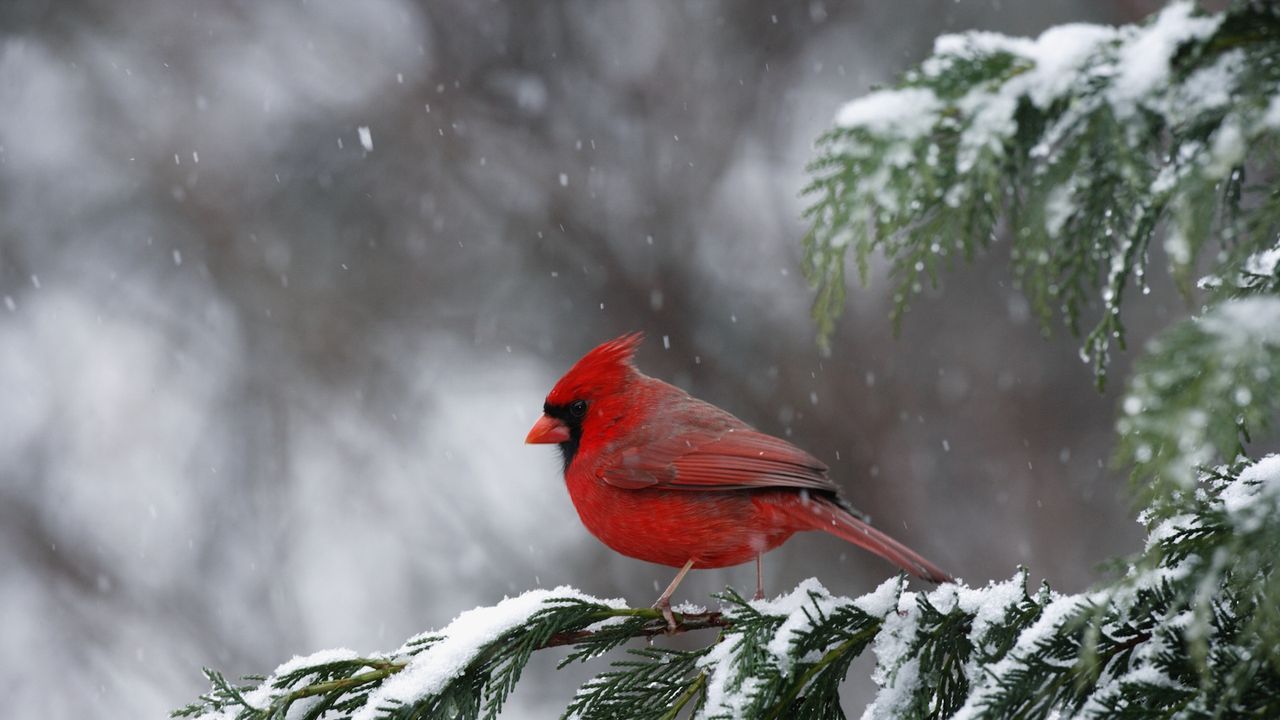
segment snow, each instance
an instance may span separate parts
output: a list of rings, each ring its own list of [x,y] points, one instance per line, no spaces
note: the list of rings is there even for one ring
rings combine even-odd
[[[1022,658],[1036,652],[1039,645],[1055,635],[1057,631],[1083,604],[1083,597],[1076,595],[1056,596],[1045,606],[1036,622],[1020,634],[1013,648],[998,662],[987,668],[987,672],[980,678],[971,678],[972,690],[963,707],[953,716],[953,720],[966,720],[985,716],[983,707],[989,692],[997,688],[1001,677],[1006,673],[1019,667]]]
[[[1116,65],[1118,72],[1113,80],[1109,98],[1121,117],[1132,113],[1144,98],[1168,85],[1173,54],[1185,42],[1206,37],[1216,31],[1222,16],[1210,17],[1193,17],[1194,3],[1183,1],[1168,5],[1149,26],[1139,28],[1119,47]]]
[[[357,129],[360,142],[365,151],[372,151],[373,147],[373,144],[370,127],[366,126],[361,126]]]
[[[845,104],[837,113],[836,124],[845,128],[863,128],[874,133],[888,135],[907,140],[918,138],[931,130],[942,104],[933,91],[921,88],[905,88],[875,91]]]
[[[980,31],[944,35],[935,40],[934,53],[919,71],[925,82],[939,78],[960,63],[1000,55],[1014,55],[1013,66],[1003,81],[977,84],[960,98],[942,98],[924,86],[879,90],[845,104],[835,119],[840,127],[866,129],[887,147],[853,141],[845,151],[852,156],[879,156],[871,168],[858,179],[851,191],[869,203],[893,214],[901,210],[903,192],[893,190],[891,171],[922,160],[911,143],[939,126],[951,129],[958,122],[960,137],[954,168],[962,175],[985,163],[998,162],[1016,130],[1017,107],[1027,102],[1042,110],[1059,107],[1042,141],[1032,152],[1033,157],[1048,158],[1083,118],[1107,103],[1122,120],[1141,106],[1165,114],[1171,124],[1181,123],[1200,112],[1230,104],[1244,59],[1243,52],[1229,51],[1182,82],[1173,82],[1170,62],[1181,46],[1216,32],[1222,16],[1196,17],[1193,3],[1183,0],[1167,6],[1151,23],[1121,27],[1076,23],[1052,27],[1033,40]],[[1217,176],[1225,175],[1244,155],[1253,126],[1238,118],[1223,124],[1212,137],[1212,147],[1185,145],[1181,153],[1201,157],[1200,167]],[[1045,230],[1056,238],[1073,212],[1074,187],[1069,180],[1053,190],[1046,205]],[[1170,231],[1166,245],[1177,263],[1189,262],[1190,244],[1184,236]],[[943,190],[943,201],[955,208],[964,203],[969,185],[963,181]],[[1154,189],[1172,189],[1181,178],[1177,172],[1161,173]],[[1280,126],[1280,100],[1276,100],[1267,114]],[[830,244],[839,248],[844,238],[835,234]],[[1115,254],[1122,257],[1128,248],[1119,246]],[[1188,167],[1180,155],[1176,167]]]
[[[698,666],[707,672],[705,700],[697,715],[700,719],[725,717],[734,718],[745,718],[746,709],[752,694],[753,684],[750,679],[738,688],[731,688],[732,680],[735,676],[736,657],[742,645],[742,637],[731,635],[711,648],[709,652],[698,661]]]
[[[485,646],[507,632],[526,623],[530,616],[543,609],[548,601],[559,599],[574,599],[620,608],[628,607],[624,600],[603,600],[588,596],[566,585],[550,590],[540,589],[532,590],[489,607],[479,607],[462,613],[437,635],[441,638],[425,650],[412,657],[406,667],[370,694],[364,706],[352,715],[352,720],[372,720],[380,715],[382,707],[394,704],[408,704],[441,691],[449,681],[458,676]]]
[[[833,597],[815,577],[804,580],[794,591],[770,601],[756,601],[751,605],[762,614],[785,618],[776,631],[767,647],[784,674],[790,674],[792,662],[792,648],[797,636],[813,627],[812,619],[818,612],[828,615],[840,607],[850,603],[849,599]],[[817,658],[801,658],[809,662]]]
[[[1205,162],[1205,171],[1209,176],[1221,178],[1227,175],[1244,158],[1246,150],[1246,136],[1244,130],[1238,122],[1229,118],[1223,121],[1213,136],[1210,151]]]
[[[672,611],[676,613],[693,615],[707,613],[707,607],[689,601],[684,601],[672,606]]]
[[[917,691],[919,666],[916,658],[911,656],[912,645],[919,636],[917,593],[902,593],[895,612],[888,613],[873,648],[878,662],[872,677],[881,688],[874,701],[863,714],[864,720],[901,717]],[[929,593],[925,598],[939,611],[945,613],[957,611],[973,616],[969,638],[980,651],[984,646],[984,639],[994,625],[1003,621],[1008,610],[1025,599],[1025,575],[1021,573],[1003,582],[991,582],[979,589],[957,584],[946,584]],[[982,653],[976,653],[963,670],[974,688],[980,687],[983,677],[978,656]]]
[[[972,90],[957,102],[957,107],[971,120],[962,133],[957,169],[962,173],[970,170],[984,151],[998,155],[1005,140],[1017,130],[1014,116],[1020,99],[1026,97],[1039,108],[1045,108],[1069,92],[1078,78],[1080,71],[1097,53],[1099,48],[1116,40],[1118,30],[1110,27],[1077,23],[1050,28],[1034,40],[1011,37],[989,32],[973,32],[940,36],[934,44],[934,57],[924,65],[925,75],[936,75],[951,66],[956,60],[1003,53],[1018,56],[1029,63],[1029,68],[1017,74],[993,91],[983,87]],[[1058,207],[1059,213],[1045,222],[1054,236],[1069,213],[1070,207]]]
[[[833,595],[815,578],[807,578],[791,591],[772,599],[750,601],[751,608],[762,615],[782,620],[766,646],[780,672],[785,675],[792,671],[794,658],[793,646],[798,636],[812,629],[815,618],[852,606],[872,617],[885,618],[888,623],[899,616],[893,611],[898,608],[902,579],[895,577],[885,581],[871,592],[853,599]],[[718,644],[697,663],[707,674],[706,701],[697,717],[743,717],[753,692],[753,681],[749,680],[740,687],[736,687],[738,658],[742,645],[741,636],[732,635]],[[821,650],[800,659],[805,662],[814,662],[821,657]],[[906,593],[906,604],[914,606],[914,594]]]
[[[1141,398],[1134,395],[1129,395],[1124,398],[1122,407],[1125,414],[1130,415],[1136,415],[1142,410],[1143,404]]]
[[[1045,203],[1045,228],[1050,238],[1057,238],[1062,228],[1076,209],[1072,198],[1074,191],[1070,184],[1063,184],[1054,188],[1048,193]]]
[[[1022,83],[1012,82],[1006,84],[1001,92],[993,94],[984,89],[974,90],[959,102],[960,110],[971,117],[971,122],[962,134],[956,167],[962,173],[967,173],[973,168],[984,151],[997,155],[1001,152],[1003,141],[1013,135],[1017,128],[1014,118],[1020,93],[1017,89]]]
[[[907,657],[918,631],[917,593],[905,592],[898,597],[897,611],[886,614],[884,623],[873,644],[873,650],[876,657],[876,667],[872,674],[872,678],[880,688],[874,700],[865,710],[862,716],[863,720],[873,720],[903,717],[918,684],[919,668],[919,658]]]
[[[1280,268],[1280,244],[1275,247],[1251,255],[1244,261],[1244,269],[1247,273],[1269,277],[1275,276]]]
[[[1003,621],[1008,610],[1022,602],[1026,596],[1025,586],[1026,577],[1020,574],[1002,582],[990,581],[984,588],[971,588],[964,586],[955,586],[957,606],[963,611],[974,615],[969,637],[976,647],[981,647],[981,640],[993,625]]]
[[[1034,40],[1007,36],[989,32],[973,32],[940,36],[935,42],[933,53],[943,59],[927,61],[925,67],[926,74],[936,74],[951,62],[949,58],[963,58],[1000,53],[1016,55],[1030,61],[1033,65],[1028,71],[1016,76],[1005,85],[1006,93],[1016,96],[1026,93],[1037,106],[1043,108],[1070,91],[1079,71],[1101,46],[1114,41],[1118,36],[1118,30],[1107,26],[1081,23],[1072,23],[1049,28]]]
[[[305,656],[296,656],[277,667],[273,673],[274,677],[280,677],[306,667],[328,664],[356,659],[360,656],[355,651],[344,648],[325,649]]]
[[[1231,102],[1240,73],[1244,69],[1245,55],[1241,50],[1233,50],[1225,53],[1212,64],[1196,71],[1177,87],[1177,96],[1165,110],[1173,117],[1181,117],[1189,115],[1186,111],[1191,110],[1197,112],[1204,110],[1225,107]]]
[[[1226,512],[1241,530],[1248,532],[1257,530],[1271,516],[1280,511],[1280,454],[1271,454],[1243,470],[1235,481],[1228,484],[1221,492],[1219,497]]]
[[[1109,26],[1076,23],[1052,27],[1042,33],[1027,54],[1037,65],[1028,83],[1032,100],[1039,107],[1044,108],[1070,90],[1079,70],[1100,46],[1115,41],[1117,30]]]
[[[897,608],[899,595],[902,591],[902,581],[898,576],[886,580],[873,591],[856,598],[852,603],[860,610],[873,617],[884,617]]]
[[[1191,514],[1179,514],[1160,521],[1149,533],[1146,540],[1145,548],[1149,550],[1159,543],[1173,536],[1182,531],[1195,527],[1199,522],[1198,516]]]
[[[1256,349],[1259,343],[1280,344],[1280,298],[1270,297],[1251,297],[1223,302],[1200,319],[1200,327],[1206,332],[1218,335],[1226,346],[1222,352],[1243,349]]]

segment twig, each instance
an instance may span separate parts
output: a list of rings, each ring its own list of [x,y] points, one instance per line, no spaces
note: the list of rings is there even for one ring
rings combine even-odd
[[[654,637],[660,635],[672,635],[704,629],[729,627],[732,623],[719,612],[692,613],[686,614],[674,613],[677,620],[677,627],[669,632],[665,620],[659,619],[645,626],[631,637]],[[539,649],[575,644],[597,635],[596,631],[577,630],[561,632],[552,635]]]

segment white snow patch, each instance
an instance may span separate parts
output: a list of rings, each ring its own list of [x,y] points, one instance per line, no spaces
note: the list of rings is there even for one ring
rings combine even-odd
[[[1099,48],[1116,40],[1117,30],[1105,26],[1085,24],[1071,24],[1050,28],[1034,40],[1010,37],[991,32],[973,32],[941,36],[935,43],[934,58],[924,64],[926,75],[936,75],[957,59],[1005,53],[1015,55],[1030,63],[1030,68],[1014,76],[994,91],[981,87],[971,91],[957,103],[961,112],[972,119],[962,133],[957,169],[964,173],[974,165],[983,151],[998,152],[1004,143],[1016,130],[1014,115],[1020,98],[1026,97],[1043,109],[1069,92],[1080,76],[1080,70],[1097,54]]]
[[[974,615],[969,638],[976,646],[993,625],[1003,621],[1008,610],[1025,599],[1025,577],[1020,574],[1000,583],[992,581],[982,588],[971,588],[963,586],[956,586],[957,604],[961,610]]]
[[[1258,343],[1275,344],[1280,343],[1280,298],[1270,297],[1252,297],[1233,300],[1221,303],[1198,321],[1204,331],[1218,335],[1227,347],[1223,347],[1223,353],[1240,348],[1256,349]]]
[[[1059,627],[1074,613],[1082,606],[1081,596],[1071,595],[1056,597],[1044,607],[1041,615],[1033,625],[1020,634],[1014,649],[1010,651],[1010,656],[1024,654],[1035,651],[1039,644],[1055,635]]]
[[[1057,238],[1062,228],[1076,209],[1073,199],[1074,191],[1070,184],[1063,184],[1054,188],[1048,193],[1045,203],[1045,228],[1050,238]]]
[[[355,659],[360,656],[354,651],[343,647],[323,650],[304,656],[296,656],[277,667],[273,673],[276,678],[306,667],[327,664]]]
[[[896,612],[888,613],[873,645],[873,650],[876,657],[876,666],[871,678],[880,688],[874,700],[865,710],[862,716],[862,720],[875,720],[897,718],[904,715],[919,683],[919,660],[915,657],[908,657],[912,642],[917,635],[918,627],[917,593],[905,592],[899,596]]]
[[[1033,63],[1030,69],[1013,77],[1004,87],[1001,93],[1016,97],[1026,93],[1038,107],[1044,108],[1068,92],[1079,76],[1079,72],[1101,47],[1114,41],[1120,36],[1116,28],[1079,22],[1049,28],[1034,40],[980,31],[940,36],[934,43],[934,57],[924,63],[925,74],[935,75],[955,58],[966,58],[1003,53],[1016,55]]]
[[[1280,501],[1280,455],[1272,453],[1242,471],[1237,479],[1222,490],[1220,498],[1227,513],[1243,531],[1256,531],[1268,517],[1275,512]]]
[[[1190,263],[1192,254],[1191,241],[1178,223],[1171,223],[1164,238],[1163,246],[1173,265],[1185,267]]]
[[[854,606],[873,617],[884,617],[897,608],[898,604],[898,598],[902,590],[902,580],[898,576],[884,580],[874,591],[858,597],[853,602]]]
[[[785,674],[791,671],[791,648],[796,635],[812,628],[811,616],[815,607],[823,613],[830,613],[839,606],[851,602],[846,598],[834,598],[817,579],[812,577],[804,580],[793,590],[772,600],[752,601],[751,606],[763,615],[775,616],[785,618],[767,647]]]
[[[836,125],[847,128],[862,128],[878,134],[892,135],[904,139],[914,139],[928,132],[934,125],[942,103],[931,90],[920,88],[902,88],[876,91],[847,103],[837,112]]]
[[[352,716],[352,720],[372,720],[380,715],[380,707],[396,704],[408,704],[441,691],[449,681],[458,676],[485,645],[495,640],[504,633],[523,624],[535,613],[543,609],[548,600],[567,598],[602,604],[616,608],[626,608],[626,602],[618,599],[604,600],[586,595],[570,587],[563,586],[550,590],[540,589],[532,590],[489,607],[480,607],[464,612],[438,633],[429,633],[442,638],[425,650],[412,657],[406,667],[369,695],[363,707]]]
[[[1014,120],[1019,94],[1015,89],[1020,83],[1010,82],[1005,85],[1002,92],[994,94],[985,90],[974,90],[967,94],[959,103],[962,112],[972,118],[962,134],[956,164],[957,170],[965,174],[973,168],[981,154],[985,151],[998,155],[1002,149],[1003,141],[1013,135],[1017,128]]]
[[[1036,64],[1036,69],[1027,82],[1030,87],[1030,96],[1037,106],[1043,108],[1069,91],[1080,70],[1087,60],[1103,45],[1114,41],[1118,34],[1115,28],[1105,26],[1079,23],[1073,23],[1050,28],[1040,35],[1028,55]]]
[[[734,718],[744,718],[747,705],[757,680],[748,679],[738,689],[730,690],[732,670],[736,663],[736,656],[742,645],[742,637],[732,635],[717,644],[697,662],[698,666],[707,672],[705,702],[697,715],[700,719],[725,717]]]
[[[357,129],[360,142],[365,151],[372,151],[373,147],[373,144],[370,127],[366,126],[361,126]]]
[[[1198,516],[1191,514],[1180,514],[1163,520],[1151,529],[1146,539],[1145,547],[1148,551],[1157,544],[1173,536],[1179,532],[1195,527],[1199,522]]]
[[[1233,50],[1225,53],[1212,64],[1193,72],[1178,88],[1178,96],[1166,110],[1168,115],[1181,119],[1202,111],[1226,106],[1230,103],[1245,61],[1245,54],[1239,50]]]
[[[1280,268],[1280,245],[1268,250],[1261,251],[1250,256],[1244,261],[1244,270],[1248,273],[1263,276],[1274,276]]]
[[[672,611],[681,614],[702,614],[708,611],[705,606],[696,604],[690,601],[684,601],[671,607]]]
[[[1168,84],[1173,53],[1185,42],[1206,37],[1216,31],[1223,16],[1193,17],[1194,4],[1185,0],[1168,5],[1150,25],[1139,29],[1120,46],[1116,64],[1118,71],[1110,90],[1110,99],[1118,114],[1122,116],[1132,113],[1140,102],[1150,94],[1161,89]]]
[[[278,678],[305,667],[315,666],[356,659],[360,656],[354,651],[344,648],[321,650],[306,656],[296,656],[278,666],[271,676],[257,686],[242,694],[244,698],[255,709],[266,709],[275,698],[288,691],[273,687]],[[208,713],[198,716],[204,720],[233,720],[235,711],[225,712],[219,713]]]
[[[1018,667],[1026,656],[1035,652],[1038,645],[1055,634],[1058,629],[1083,603],[1083,596],[1076,595],[1056,596],[1045,606],[1036,622],[1020,634],[1014,646],[1000,661],[989,667],[987,672],[981,678],[971,677],[972,690],[963,707],[953,716],[952,720],[968,720],[985,716],[984,703],[991,693],[997,690],[1002,676]]]
[[[1246,152],[1246,135],[1239,123],[1233,118],[1228,118],[1222,122],[1213,136],[1211,147],[1205,163],[1205,173],[1214,178],[1221,178],[1225,176],[1238,164],[1243,160]]]

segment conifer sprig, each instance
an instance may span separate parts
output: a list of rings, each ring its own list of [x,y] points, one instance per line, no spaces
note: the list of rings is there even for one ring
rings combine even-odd
[[[1235,276],[1240,257],[1272,247],[1280,225],[1280,194],[1273,188],[1280,123],[1280,11],[1273,4],[1238,2],[1224,15],[1202,15],[1188,2],[1175,2],[1144,25],[1120,27],[1073,25],[1052,28],[1034,40],[977,32],[939,37],[931,57],[892,86],[850,102],[838,116],[836,128],[819,139],[819,156],[810,166],[806,270],[817,291],[813,312],[823,343],[830,337],[844,304],[845,257],[850,248],[865,283],[870,255],[881,250],[892,265],[895,323],[925,282],[937,284],[939,268],[986,248],[999,236],[1010,241],[1014,274],[1046,328],[1056,313],[1075,334],[1086,331],[1082,353],[1103,383],[1112,343],[1125,343],[1120,306],[1126,290],[1145,287],[1150,253],[1161,229],[1170,272],[1184,292],[1192,292],[1191,271],[1204,248],[1217,242],[1220,274]],[[1085,321],[1089,308],[1099,308],[1096,319]]]
[[[223,718],[242,720],[273,720],[300,717],[316,720],[343,718],[393,719],[427,717],[496,718],[535,650],[566,645],[573,648],[564,663],[591,659],[635,638],[647,638],[666,633],[666,621],[657,609],[624,607],[621,602],[593,599],[567,587],[553,591],[533,591],[490,608],[480,608],[464,614],[443,632],[418,635],[394,652],[363,658],[347,650],[325,651],[286,662],[269,677],[250,676],[241,684],[230,683],[220,672],[205,670],[212,689],[195,703],[173,712],[174,717]],[[724,626],[727,621],[717,612],[678,614],[681,632]]]

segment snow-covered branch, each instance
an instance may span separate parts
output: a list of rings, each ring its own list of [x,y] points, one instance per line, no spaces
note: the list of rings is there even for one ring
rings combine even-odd
[[[366,720],[378,718],[497,715],[534,650],[571,645],[574,649],[565,662],[589,659],[635,638],[648,638],[668,632],[666,621],[659,610],[627,608],[623,601],[595,598],[568,587],[529,591],[489,607],[479,607],[461,614],[443,630],[415,635],[394,651],[363,656],[347,649],[332,649],[294,658],[279,666],[269,677],[249,678],[250,684],[233,684],[218,672],[205,670],[213,689],[196,703],[173,713],[177,716],[212,719],[335,718]],[[729,622],[718,612],[677,613],[680,632],[722,627]]]
[[[1190,2],[1174,2],[1145,24],[1121,27],[1074,24],[1051,28],[1034,40],[976,31],[937,38],[932,56],[896,85],[849,102],[837,115],[836,128],[823,137],[811,173],[807,270],[819,293],[813,310],[824,338],[843,308],[845,252],[852,248],[865,282],[870,254],[882,249],[896,275],[895,318],[926,279],[936,284],[939,268],[958,256],[968,257],[1004,234],[1011,239],[1015,273],[1043,323],[1059,313],[1075,333],[1087,308],[1101,306],[1082,351],[1103,381],[1111,342],[1125,342],[1119,309],[1127,287],[1145,287],[1149,247],[1164,225],[1163,245],[1175,280],[1189,293],[1196,258],[1213,237],[1224,247],[1216,275],[1235,278],[1245,256],[1270,249],[1280,228],[1280,196],[1250,179],[1275,175],[1280,111],[1280,12],[1273,4],[1238,2],[1226,14],[1200,15]]]
[[[1201,477],[1199,506],[1191,514],[1152,523],[1146,550],[1115,585],[1075,595],[1028,589],[1026,573],[976,588],[950,583],[928,592],[907,591],[899,577],[858,598],[832,596],[815,578],[772,600],[746,601],[731,590],[720,596],[721,610],[683,615],[681,630],[718,628],[705,647],[682,651],[649,646],[631,649],[578,691],[565,716],[583,718],[670,718],[684,713],[701,718],[823,718],[839,716],[839,688],[853,659],[870,647],[877,658],[873,678],[881,688],[865,718],[1024,716],[1108,716],[1137,708],[1202,711],[1230,707],[1234,714],[1265,716],[1280,709],[1280,674],[1272,664],[1280,624],[1256,584],[1275,585],[1275,549],[1280,543],[1280,455],[1255,462],[1220,468]],[[560,644],[574,648],[564,663],[594,659],[636,638],[659,636],[665,626],[657,610],[628,608],[619,600],[600,600],[565,587],[531,592],[462,614],[444,630],[416,636],[393,652],[362,657],[349,650],[330,650],[292,659],[258,682],[238,687],[212,672],[213,691],[179,714],[203,718],[310,718],[314,720],[496,716],[533,651]]]

